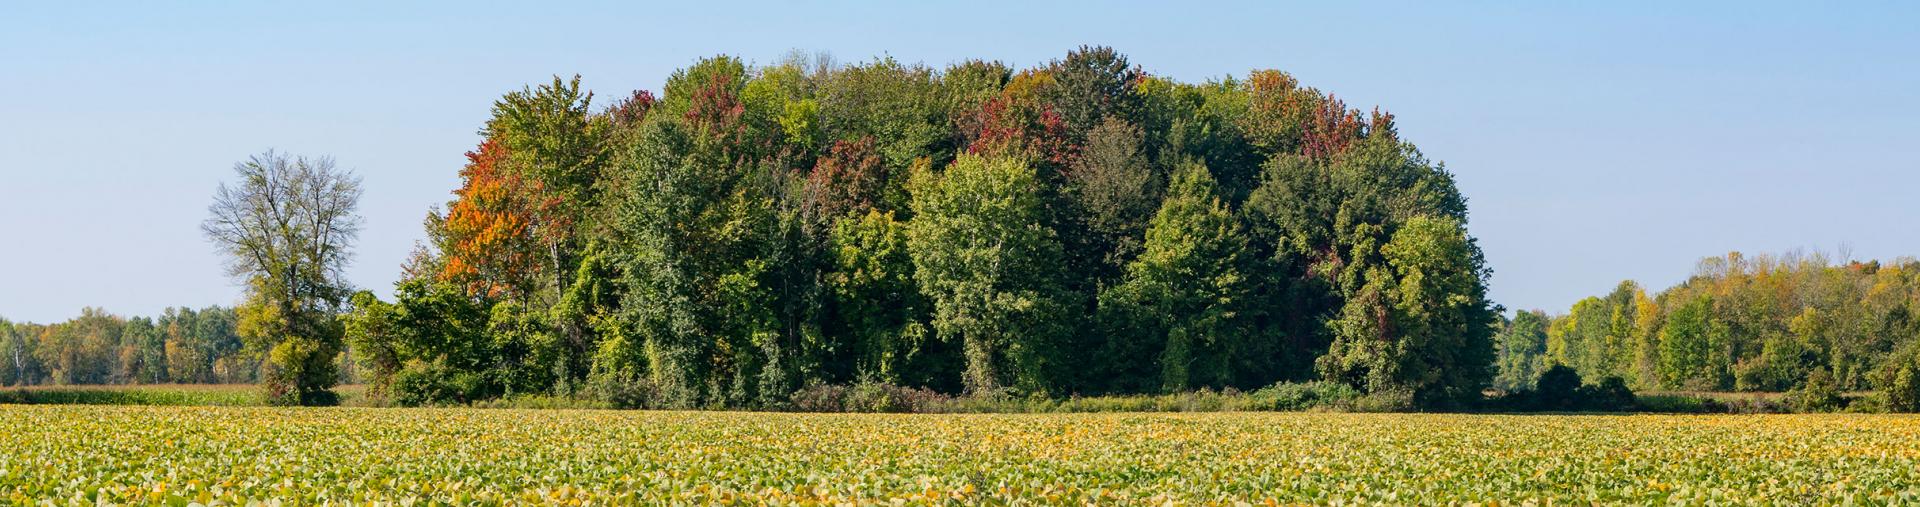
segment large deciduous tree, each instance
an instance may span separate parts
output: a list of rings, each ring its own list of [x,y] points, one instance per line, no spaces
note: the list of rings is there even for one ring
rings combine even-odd
[[[942,339],[961,342],[965,359],[964,384],[970,393],[992,393],[1009,386],[1028,392],[1043,392],[1060,382],[1064,365],[1057,345],[1065,330],[1061,313],[1072,307],[1072,295],[1061,287],[1061,247],[1047,223],[1039,178],[1032,166],[1019,159],[963,155],[942,172],[919,171],[910,185],[914,218],[908,228],[908,239],[922,292],[934,303],[934,328]]]
[[[1106,375],[1116,392],[1160,391],[1177,392],[1200,387],[1218,388],[1235,385],[1236,375],[1258,360],[1254,344],[1260,337],[1251,317],[1256,308],[1256,288],[1249,274],[1254,261],[1236,216],[1215,194],[1215,182],[1204,166],[1190,164],[1175,175],[1167,197],[1147,230],[1143,254],[1129,265],[1123,282],[1102,294],[1100,305],[1102,319],[1111,329],[1101,362],[1110,368]]]
[[[210,240],[229,257],[229,273],[247,284],[247,299],[241,310],[240,335],[266,354],[262,381],[271,402],[282,404],[326,404],[336,401],[331,389],[338,379],[334,360],[341,347],[341,329],[335,317],[350,292],[343,275],[362,221],[356,210],[362,193],[360,179],[348,171],[337,169],[331,158],[292,157],[270,151],[239,163],[234,169],[239,181],[220,184],[203,229]]]

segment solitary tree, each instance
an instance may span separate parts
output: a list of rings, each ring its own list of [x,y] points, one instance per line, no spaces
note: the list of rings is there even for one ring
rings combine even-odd
[[[219,186],[203,229],[211,241],[229,256],[229,274],[247,283],[248,297],[240,312],[240,333],[250,346],[267,352],[261,378],[270,402],[278,404],[329,404],[336,400],[330,389],[338,381],[334,358],[341,348],[341,329],[335,316],[350,293],[342,272],[351,259],[350,250],[362,220],[355,212],[362,191],[358,177],[336,168],[331,158],[291,157],[270,151],[235,165],[239,181]]]

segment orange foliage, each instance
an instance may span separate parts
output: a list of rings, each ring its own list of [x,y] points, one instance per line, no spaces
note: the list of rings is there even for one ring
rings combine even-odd
[[[508,157],[507,148],[496,139],[489,138],[477,150],[466,154],[470,162],[461,171],[463,186],[455,191],[456,199],[449,204],[445,224],[447,243],[444,247],[445,261],[440,275],[442,279],[463,284],[471,294],[497,297],[526,291],[542,267],[540,231],[543,218],[549,215],[557,200],[542,198],[546,193],[539,182],[518,175],[504,167]]]

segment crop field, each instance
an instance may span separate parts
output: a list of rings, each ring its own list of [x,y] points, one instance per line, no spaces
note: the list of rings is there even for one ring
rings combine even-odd
[[[628,504],[940,504],[1529,503],[1833,503],[1898,504],[1920,502],[1920,418],[1876,415],[1574,416],[1282,413],[987,415],[893,415],[537,410],[74,406],[0,405],[0,502],[65,505],[107,503],[218,504],[280,499],[297,504],[322,502]]]

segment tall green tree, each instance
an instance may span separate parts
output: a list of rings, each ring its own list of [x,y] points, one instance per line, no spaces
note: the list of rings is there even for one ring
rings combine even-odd
[[[1498,370],[1494,383],[1496,387],[1511,391],[1532,389],[1534,382],[1547,367],[1547,349],[1549,318],[1543,311],[1520,311],[1505,326],[1496,337],[1497,357],[1496,362]]]
[[[843,333],[848,337],[846,345],[854,359],[848,377],[892,383],[925,383],[932,379],[913,379],[912,365],[916,364],[930,334],[926,321],[927,306],[919,291],[914,274],[913,258],[909,249],[907,223],[895,219],[894,214],[871,211],[850,215],[838,221],[832,231],[829,242],[834,265],[825,282],[831,293],[835,319],[845,328],[831,330]]]
[[[1357,382],[1373,392],[1410,394],[1412,402],[1425,406],[1457,405],[1475,399],[1490,380],[1493,351],[1491,340],[1495,314],[1484,293],[1488,273],[1479,250],[1459,222],[1449,218],[1413,217],[1380,250],[1385,264],[1368,270],[1364,287],[1343,309],[1340,318],[1334,322],[1335,342],[1320,360],[1323,375]]]
[[[1119,392],[1157,390],[1175,392],[1202,387],[1219,388],[1237,384],[1237,375],[1257,361],[1258,332],[1249,316],[1259,302],[1249,273],[1253,260],[1236,215],[1215,195],[1215,182],[1204,166],[1192,163],[1176,173],[1165,200],[1147,230],[1143,253],[1128,266],[1124,281],[1101,295],[1101,317],[1114,327],[1101,360],[1112,370],[1105,375],[1117,384],[1110,387]]]
[[[612,215],[619,246],[626,251],[622,285],[627,288],[621,306],[633,330],[632,338],[604,341],[595,360],[596,375],[604,379],[642,379],[657,388],[663,405],[674,406],[773,404],[796,388],[791,357],[802,348],[798,334],[779,321],[782,294],[776,282],[781,268],[774,256],[786,236],[777,199],[784,181],[773,167],[763,164],[767,151],[760,142],[772,135],[753,123],[737,97],[746,71],[737,60],[724,58],[706,60],[671,78],[659,110],[624,158],[626,174]]]
[[[1056,345],[1063,334],[1064,310],[1073,306],[1072,296],[1061,288],[1061,247],[1047,223],[1039,178],[1031,166],[1018,159],[963,155],[942,172],[918,171],[910,185],[914,218],[908,229],[908,240],[921,290],[934,304],[933,328],[942,339],[962,343],[965,361],[964,384],[969,393],[992,393],[1009,386],[1027,392],[1045,392],[1062,382],[1064,360]]]
[[[1728,328],[1712,316],[1713,300],[1711,296],[1701,295],[1686,302],[1670,314],[1660,334],[1661,359],[1659,371],[1663,385],[1670,388],[1713,390],[1727,387],[1728,367],[1725,351]]]
[[[329,404],[338,400],[331,390],[337,380],[334,360],[341,347],[341,330],[335,317],[349,293],[343,273],[362,220],[355,212],[362,192],[359,179],[350,172],[337,169],[330,158],[307,159],[268,152],[235,165],[236,182],[219,186],[203,229],[209,239],[229,256],[229,272],[248,284],[247,302],[241,312],[240,334],[267,356],[263,385],[271,402],[285,404]]]

